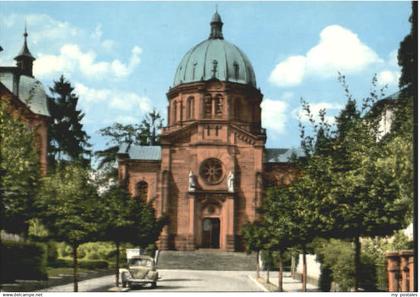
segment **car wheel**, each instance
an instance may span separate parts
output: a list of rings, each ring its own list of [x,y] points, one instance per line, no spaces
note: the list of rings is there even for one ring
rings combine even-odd
[[[151,288],[156,288],[157,287],[157,283],[156,282],[152,282],[151,284]]]

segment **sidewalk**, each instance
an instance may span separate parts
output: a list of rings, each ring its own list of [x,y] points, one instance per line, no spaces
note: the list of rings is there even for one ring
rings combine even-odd
[[[260,277],[257,281],[256,274],[248,275],[251,279],[265,287],[267,291],[278,291],[278,272],[274,271],[270,272],[269,282],[267,285],[266,278],[266,271],[260,271]],[[283,275],[283,291],[288,292],[302,292],[302,283],[298,280],[292,278],[290,272],[284,272]],[[318,287],[311,284],[307,283],[307,292],[314,292],[318,291]]]
[[[78,282],[78,286],[79,292],[87,292],[92,291],[100,287],[105,287],[109,286],[113,284],[115,280],[115,275],[108,275],[106,276],[100,277],[98,278],[81,281]],[[52,287],[46,288],[39,291],[46,292],[73,292],[73,283],[69,283],[69,284]]]

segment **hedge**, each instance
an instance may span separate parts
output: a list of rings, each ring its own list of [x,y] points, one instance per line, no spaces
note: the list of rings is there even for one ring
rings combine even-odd
[[[0,248],[1,276],[0,283],[4,283],[17,280],[17,279],[30,280],[47,280],[47,252],[45,246],[41,244],[31,242],[9,241],[5,240],[0,243]]]
[[[79,259],[78,262],[78,266],[79,268],[92,269],[107,269],[109,265],[107,261],[99,260],[85,260]],[[60,258],[49,264],[52,267],[62,267],[69,268],[73,267],[73,260],[69,258]]]

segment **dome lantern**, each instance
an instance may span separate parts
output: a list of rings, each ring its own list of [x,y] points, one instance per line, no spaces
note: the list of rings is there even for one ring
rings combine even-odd
[[[209,39],[223,39],[223,35],[222,31],[223,23],[220,16],[217,11],[216,11],[212,18],[210,25],[211,26],[211,30],[210,34]]]

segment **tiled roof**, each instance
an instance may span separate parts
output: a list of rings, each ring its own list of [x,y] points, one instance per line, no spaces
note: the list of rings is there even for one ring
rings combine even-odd
[[[135,145],[131,145],[127,143],[124,143],[120,145],[119,149],[118,154],[128,154],[130,159],[135,160],[161,160],[161,147],[159,146],[149,146]]]
[[[20,75],[18,81],[17,92],[13,88],[15,77],[12,72],[2,72],[0,75],[0,79],[1,83],[19,98],[22,102],[28,106],[30,110],[36,114],[46,116],[50,116],[47,105],[47,99],[44,87],[41,82],[31,77],[24,75]]]
[[[264,163],[286,163],[290,161],[290,157],[294,154],[298,157],[304,157],[305,155],[302,149],[280,148],[266,148],[264,152]]]

